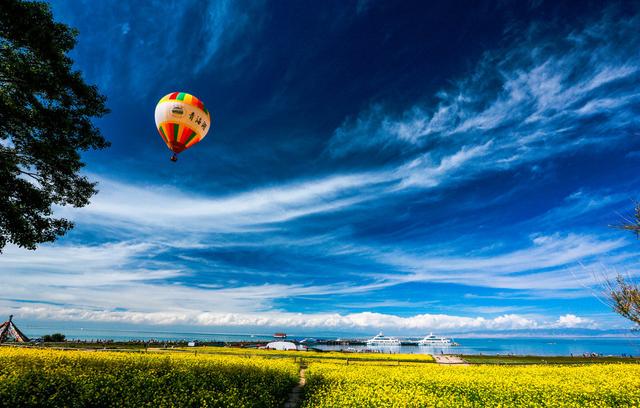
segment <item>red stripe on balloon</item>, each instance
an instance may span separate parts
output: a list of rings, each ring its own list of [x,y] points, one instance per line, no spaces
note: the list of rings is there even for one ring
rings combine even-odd
[[[185,126],[180,136],[179,141],[184,144],[186,143],[186,141],[193,132],[189,127]]]
[[[173,128],[174,124],[170,122],[166,122],[165,125],[167,131],[167,135],[170,141],[173,141],[174,130]]]

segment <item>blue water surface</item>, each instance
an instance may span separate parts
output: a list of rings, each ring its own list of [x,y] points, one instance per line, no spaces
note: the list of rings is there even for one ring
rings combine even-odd
[[[442,353],[500,355],[511,354],[520,355],[559,356],[581,355],[594,353],[607,356],[640,356],[640,336],[630,336],[624,337],[515,337],[493,338],[460,338],[454,340],[460,345],[445,347],[429,347],[409,346],[379,347],[374,349],[384,353],[405,353],[438,354]],[[162,341],[209,341],[230,342],[253,341],[265,342],[273,340],[272,334],[261,333],[257,334],[206,333],[198,332],[142,331],[123,331],[87,328],[68,328],[62,331],[68,339],[128,341],[134,340],[147,341],[151,340]],[[358,350],[369,349],[365,346],[321,345],[308,345],[325,350],[344,350],[348,348]],[[33,338],[52,333],[51,329],[32,327],[26,334]],[[332,339],[327,337],[317,336],[316,339]],[[304,337],[294,337],[288,339],[300,340]]]
[[[385,353],[461,354],[508,355],[563,356],[577,356],[593,353],[606,356],[640,356],[640,339],[636,337],[618,337],[614,338],[604,337],[585,337],[567,338],[535,337],[519,338],[508,337],[504,338],[471,338],[455,339],[459,346],[438,347],[401,346],[381,347],[372,347],[377,351]],[[346,349],[346,346],[319,346],[319,348],[330,350],[337,350]],[[350,346],[354,349],[359,350],[370,348],[365,346]]]

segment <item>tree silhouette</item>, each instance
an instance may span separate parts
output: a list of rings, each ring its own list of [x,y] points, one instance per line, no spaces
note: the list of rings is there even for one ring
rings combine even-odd
[[[46,3],[15,0],[3,0],[0,6],[0,252],[8,242],[32,250],[40,243],[53,241],[74,226],[69,220],[53,217],[52,205],[80,207],[87,205],[91,196],[96,193],[96,185],[80,174],[83,163],[80,155],[82,151],[107,148],[109,144],[90,120],[106,114],[105,100],[96,87],[85,83],[80,72],[72,70],[73,61],[66,54],[75,47],[77,31],[54,21],[50,8]]]

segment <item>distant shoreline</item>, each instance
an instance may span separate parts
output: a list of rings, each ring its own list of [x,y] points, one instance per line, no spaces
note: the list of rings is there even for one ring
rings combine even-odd
[[[205,342],[189,347],[187,342],[182,341],[164,342],[115,342],[67,341],[51,343],[2,343],[0,347],[19,347],[43,349],[101,351],[142,352],[150,351],[184,352],[197,354],[252,355],[258,353],[262,355],[289,357],[299,356],[304,359],[306,355],[311,355],[315,358],[326,358],[321,356],[326,355],[328,359],[343,358],[348,360],[354,358],[380,358],[386,361],[397,359],[392,355],[397,354],[399,360],[406,361],[410,354],[398,353],[391,353],[357,352],[342,350],[324,350],[316,348],[311,348],[307,351],[294,351],[262,350],[258,348],[265,343],[225,343]],[[545,364],[560,364],[564,365],[579,364],[623,362],[630,363],[640,363],[640,350],[637,354],[612,355],[586,354],[560,355],[528,354],[465,354],[457,353],[454,347],[441,354],[448,356],[458,356],[467,364],[518,365]],[[428,355],[436,356],[441,355],[433,350]],[[345,357],[334,357],[338,354]]]
[[[458,338],[459,346],[431,347],[427,346],[407,345],[384,347],[369,347],[360,339],[343,339],[339,342],[334,339],[300,342],[304,339],[291,337],[283,340],[303,344],[310,349],[320,352],[349,352],[353,353],[372,352],[387,354],[445,354],[491,356],[553,356],[558,357],[581,356],[610,356],[615,357],[640,356],[640,339],[627,337],[617,338],[609,337],[591,338],[587,337],[579,338],[546,337],[534,338]],[[267,336],[260,338],[239,338],[235,336],[228,336],[224,339],[191,338],[191,337],[167,339],[158,338],[140,339],[75,339],[71,335],[65,343],[48,343],[43,345],[50,347],[105,349],[133,349],[187,347],[189,342],[195,342],[197,346],[227,347],[255,349],[277,339]]]

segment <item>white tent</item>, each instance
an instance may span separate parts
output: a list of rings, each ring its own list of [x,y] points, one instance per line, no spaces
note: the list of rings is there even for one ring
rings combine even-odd
[[[265,348],[269,349],[278,350],[297,350],[297,348],[295,344],[291,342],[281,341],[275,341],[267,344]]]

